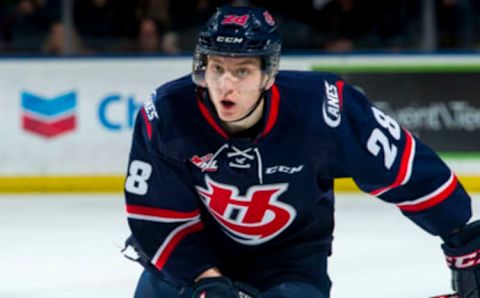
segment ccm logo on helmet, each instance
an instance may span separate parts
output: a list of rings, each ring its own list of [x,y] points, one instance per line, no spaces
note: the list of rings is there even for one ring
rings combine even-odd
[[[235,37],[217,36],[216,40],[217,42],[228,43],[235,44],[239,44],[243,42],[243,38]]]

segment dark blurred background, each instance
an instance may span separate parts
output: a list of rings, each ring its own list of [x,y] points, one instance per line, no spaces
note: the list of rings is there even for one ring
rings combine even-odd
[[[127,55],[176,54],[189,53],[193,50],[198,29],[219,6],[225,4],[262,6],[270,10],[279,23],[284,42],[284,51],[341,53],[356,52],[441,52],[478,51],[480,47],[480,1],[470,0],[302,0],[290,1],[256,0],[248,1],[202,0],[3,0],[0,5],[0,56],[31,55]]]

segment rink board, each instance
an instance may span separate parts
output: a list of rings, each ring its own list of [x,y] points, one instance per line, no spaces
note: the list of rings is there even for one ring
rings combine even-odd
[[[142,58],[130,58],[0,59],[0,134],[4,140],[0,145],[0,192],[6,193],[51,192],[121,192],[126,170],[134,120],[138,110],[156,87],[179,76],[186,75],[191,71],[191,57],[146,57]],[[360,71],[375,72],[389,67],[397,70],[404,65],[414,65],[423,70],[438,70],[480,72],[480,56],[413,56],[337,55],[339,56],[321,55],[317,56],[287,56],[282,58],[281,69],[309,70],[320,65],[325,69],[341,73]],[[480,191],[480,154],[473,152],[466,154],[459,152],[453,157],[452,168],[469,191]],[[480,108],[469,112],[465,118],[477,134],[480,130],[474,129],[480,121]],[[358,191],[351,179],[337,181],[336,188],[340,191]],[[470,136],[469,140],[480,140],[480,137]]]

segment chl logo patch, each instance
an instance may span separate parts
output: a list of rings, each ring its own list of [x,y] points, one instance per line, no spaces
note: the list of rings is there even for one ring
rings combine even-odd
[[[274,238],[287,228],[292,222],[296,215],[296,210],[290,205],[278,200],[281,195],[288,189],[288,183],[284,183],[267,185],[256,185],[249,188],[244,196],[239,195],[239,191],[236,186],[224,184],[215,181],[206,175],[205,182],[207,189],[197,186],[196,189],[206,207],[211,214],[223,228],[226,234],[234,240],[245,245],[258,245],[266,242]]]
[[[335,85],[331,84],[324,80],[326,97],[322,106],[322,113],[325,123],[329,126],[333,128],[338,127],[341,122],[341,114],[343,103],[343,89],[344,81],[337,81]]]

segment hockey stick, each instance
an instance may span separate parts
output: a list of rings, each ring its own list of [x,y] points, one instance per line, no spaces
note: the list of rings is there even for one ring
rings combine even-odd
[[[431,297],[432,298],[459,298],[461,297],[457,294],[449,294],[447,295],[442,295]]]

